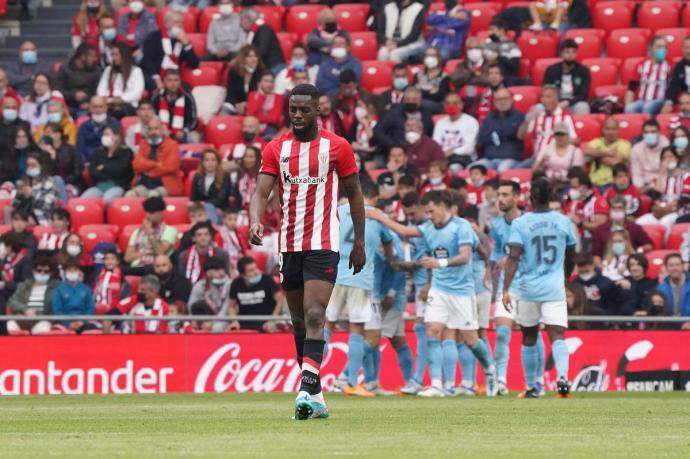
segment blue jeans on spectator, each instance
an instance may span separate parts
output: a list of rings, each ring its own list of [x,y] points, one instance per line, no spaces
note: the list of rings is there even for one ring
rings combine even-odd
[[[53,176],[53,181],[55,185],[56,191],[60,200],[63,202],[63,206],[67,204],[68,198],[66,190],[66,186],[64,180],[61,176]]]
[[[499,175],[508,170],[517,168],[514,166],[519,162],[514,159],[493,159],[483,158],[468,166],[468,169],[474,165],[482,165],[488,169],[486,170],[495,170]]]
[[[645,113],[653,116],[657,115],[660,111],[662,107],[664,102],[664,98],[650,101],[638,100],[634,101],[626,105],[624,109],[625,113]]]
[[[534,164],[535,158],[536,155],[519,162],[512,168],[517,169],[531,169],[532,165]]]
[[[99,188],[94,186],[88,189],[83,192],[81,197],[86,198],[92,198],[103,197],[106,203],[109,204],[115,199],[124,196],[124,189],[118,186],[114,186],[108,189],[104,192]]]

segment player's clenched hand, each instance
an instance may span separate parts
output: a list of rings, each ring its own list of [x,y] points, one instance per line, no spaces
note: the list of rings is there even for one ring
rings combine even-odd
[[[502,298],[503,304],[506,310],[509,312],[512,310],[512,306],[510,293],[508,291],[504,291],[503,294]]]
[[[255,223],[251,226],[250,233],[250,240],[251,244],[261,246],[262,244],[264,230],[264,226],[260,223]]]
[[[361,245],[355,245],[352,250],[350,254],[349,263],[349,268],[353,270],[353,274],[359,273],[363,268],[366,262],[366,257],[364,247]]]
[[[426,256],[426,257],[421,258],[420,263],[421,266],[427,269],[432,269],[437,268],[440,266],[438,262],[435,258]]]

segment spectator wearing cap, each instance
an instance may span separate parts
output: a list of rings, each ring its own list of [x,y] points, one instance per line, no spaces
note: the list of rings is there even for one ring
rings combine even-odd
[[[246,39],[246,33],[244,29],[240,27],[240,16],[235,10],[231,0],[220,0],[218,3],[218,10],[219,14],[215,16],[209,27],[206,39],[206,46],[208,53],[204,60],[224,60],[229,58],[236,54],[245,43]]]
[[[116,307],[110,309],[107,314],[113,316],[126,315],[136,317],[140,317],[151,318],[151,320],[140,320],[125,322],[123,327],[125,333],[136,334],[159,333],[167,333],[171,324],[167,321],[153,320],[157,317],[164,317],[170,315],[170,306],[160,295],[161,285],[159,279],[154,275],[147,275],[142,277],[137,292],[119,302]],[[103,327],[104,333],[109,333],[111,324],[104,322]]]
[[[487,169],[496,170],[499,174],[513,168],[518,162],[521,156],[523,148],[523,142],[518,136],[518,131],[524,120],[524,115],[513,108],[513,99],[511,94],[506,88],[496,90],[493,96],[495,108],[487,117],[480,127],[477,137],[477,144],[482,148],[483,156],[476,162],[484,165]]]
[[[275,73],[281,69],[285,65],[285,61],[279,41],[275,32],[272,28],[261,20],[259,12],[252,8],[244,8],[240,14],[240,25],[246,33],[246,44],[253,46],[256,50],[261,60],[268,69]]]
[[[298,43],[293,48],[291,54],[291,59],[289,65],[276,74],[274,85],[274,93],[286,96],[296,86],[294,78],[296,73],[306,71],[309,83],[313,84],[316,80],[318,69],[318,65],[309,65],[307,62],[307,51],[303,44]]]
[[[450,165],[451,172],[456,172],[467,166],[476,159],[475,149],[477,136],[479,129],[479,122],[473,117],[463,113],[463,101],[457,93],[448,93],[444,99],[444,111],[447,115],[438,120],[434,127],[433,139],[441,148]]]
[[[229,309],[229,315],[272,315],[277,316],[281,314],[283,303],[283,294],[273,278],[262,273],[254,259],[250,257],[243,257],[238,261],[237,269],[240,274],[231,284],[229,296],[230,300]],[[251,329],[268,332],[275,330],[275,322],[269,321],[232,321],[229,326],[229,330],[246,329]]]
[[[210,257],[204,261],[203,268],[204,276],[195,283],[190,294],[187,308],[191,314],[196,315],[203,311],[205,315],[227,316],[229,310],[231,281],[228,276],[226,261],[216,257]],[[215,333],[221,333],[229,326],[228,322],[218,321],[214,321],[208,330]]]
[[[124,195],[130,197],[177,196],[183,194],[183,184],[179,175],[180,163],[179,145],[169,136],[166,128],[160,119],[154,118],[149,123],[147,137],[142,143],[136,155],[132,164],[135,175],[133,182],[133,188]]]
[[[96,50],[91,44],[84,43],[79,45],[70,59],[60,67],[56,77],[55,83],[56,89],[60,91],[64,97],[67,105],[71,112],[76,116],[86,113],[90,97],[94,95],[96,90],[101,71],[98,65],[97,54]]]
[[[163,88],[154,95],[152,102],[157,115],[163,123],[172,138],[181,143],[196,143],[200,140],[200,136],[195,130],[197,126],[197,120],[196,103],[193,95],[183,88],[179,71],[175,69],[169,69],[165,71],[163,79]]]
[[[165,203],[161,197],[150,197],[143,202],[145,216],[140,227],[133,232],[129,240],[128,246],[124,255],[124,260],[130,267],[137,268],[148,266],[152,264],[155,256],[160,255],[171,255],[177,239],[177,232],[175,228],[163,222],[163,213],[166,207]]]
[[[203,267],[206,260],[215,257],[219,258],[223,262],[223,266],[227,269],[228,263],[228,255],[213,244],[213,236],[215,232],[212,226],[209,222],[199,222],[194,225],[190,231],[193,236],[193,245],[179,254],[178,261],[178,274],[185,277],[192,285],[204,277],[205,273]]]
[[[596,228],[591,231],[592,237],[591,253],[595,256],[602,257],[613,231],[625,231],[629,236],[630,243],[633,249],[638,252],[647,252],[653,249],[652,241],[642,227],[630,219],[626,217],[626,200],[621,196],[615,196],[610,201],[610,211],[607,220]]]
[[[41,125],[37,126],[34,132],[34,138],[39,144],[43,140],[45,128],[48,124],[52,124],[59,129],[63,136],[63,142],[73,147],[76,144],[77,132],[76,124],[62,98],[59,96],[53,96],[47,105],[47,110],[46,123]]]
[[[64,279],[57,287],[53,296],[52,312],[56,315],[93,315],[95,312],[95,305],[93,295],[91,289],[84,281],[84,275],[80,265],[74,262],[68,262],[64,267]],[[80,333],[85,330],[96,328],[93,324],[79,320],[70,321],[61,321],[61,325],[75,332]]]
[[[318,13],[318,25],[307,35],[307,44],[309,51],[308,57],[306,64],[313,66],[319,66],[323,59],[327,59],[331,54],[331,50],[335,36],[350,37],[349,33],[340,27],[337,21],[337,16],[334,10],[330,8],[325,8]]]
[[[429,29],[428,37],[426,41],[427,46],[432,47],[436,47],[440,52],[441,57],[444,61],[457,58],[467,36],[471,21],[471,12],[458,3],[456,0],[445,0],[445,10],[434,11],[427,15],[426,20],[426,24]]]
[[[123,43],[117,43],[111,49],[111,64],[105,68],[98,83],[97,94],[107,98],[110,113],[120,117],[133,115],[136,107],[143,96],[145,88],[144,75],[140,67],[134,65],[131,50]]]
[[[24,41],[19,48],[19,56],[18,60],[7,65],[5,69],[9,78],[9,84],[17,94],[23,97],[31,93],[34,86],[34,81],[37,75],[41,74],[48,75],[51,71],[50,66],[45,62],[39,59],[39,54],[36,45],[30,41]]]
[[[119,16],[117,27],[117,36],[133,49],[139,48],[143,48],[146,38],[152,33],[158,30],[155,14],[145,9],[143,0],[129,0],[128,12]]]
[[[569,133],[569,129],[565,123],[559,122],[554,126],[552,139],[541,148],[532,167],[533,173],[540,170],[544,171],[549,179],[562,182],[566,180],[568,172],[572,167],[582,167],[584,164],[584,157],[582,151],[570,142]]]
[[[53,270],[53,264],[49,256],[38,256],[33,260],[32,269],[32,276],[18,284],[16,289],[7,302],[7,306],[11,314],[29,316],[51,315],[54,292],[60,283],[51,277]],[[28,330],[33,334],[48,332],[51,327],[50,321],[7,321],[7,327],[9,332],[17,331],[21,329]]]
[[[589,97],[591,78],[589,69],[576,61],[578,46],[574,39],[566,39],[560,45],[560,52],[561,62],[552,65],[547,68],[544,74],[544,85],[552,85],[559,89],[560,106],[574,114],[590,114],[590,108],[587,101]]]
[[[505,20],[499,17],[494,17],[489,26],[489,40],[485,46],[485,50],[484,54],[488,62],[497,62],[502,68],[508,84],[515,84],[517,81],[517,75],[520,69],[522,53],[520,49],[515,42],[509,38],[507,34],[509,27]]]
[[[642,135],[642,140],[638,141],[632,148],[631,153],[631,169],[633,184],[643,192],[650,188],[654,188],[659,172],[661,154],[662,150],[669,145],[669,139],[661,133],[659,124],[655,119],[644,121]]]
[[[673,316],[689,317],[688,322],[683,323],[681,327],[684,330],[690,330],[690,277],[684,268],[683,262],[679,253],[672,253],[667,255],[664,261],[664,265],[667,275],[663,282],[658,286],[657,291],[663,295],[666,301],[667,308],[666,313]]]
[[[641,205],[641,193],[632,183],[628,166],[624,164],[618,164],[612,167],[613,175],[613,182],[612,186],[608,188],[604,196],[610,203],[615,196],[622,196],[626,203],[626,216],[633,217],[639,212]]]
[[[613,180],[613,167],[620,164],[626,164],[630,161],[631,155],[631,147],[630,142],[619,137],[619,125],[617,119],[610,117],[605,120],[602,132],[603,136],[592,140],[588,143],[584,152],[589,165],[589,176],[594,186],[601,187],[605,187],[611,184]]]
[[[404,146],[407,158],[407,165],[422,174],[427,172],[431,163],[437,161],[447,163],[446,157],[440,145],[433,139],[427,136],[423,131],[421,120],[412,117],[407,119],[404,126],[405,140]]]
[[[668,78],[671,72],[671,67],[667,58],[667,41],[664,36],[660,35],[651,38],[648,58],[638,64],[634,75],[629,82],[625,97],[625,113],[646,113],[654,117],[660,112],[664,104]]]
[[[389,60],[397,62],[405,61],[409,57],[417,53],[425,45],[423,33],[424,17],[424,4],[411,0],[402,0],[395,2],[388,2],[382,8],[376,21],[376,36],[380,47],[378,53],[377,59],[382,61]]]
[[[108,205],[116,198],[123,196],[125,192],[130,187],[134,173],[132,168],[133,152],[123,144],[122,132],[119,126],[114,125],[105,128],[103,133],[102,142],[103,146],[97,149],[88,167],[89,174],[93,182],[93,186],[85,191],[81,197],[103,197]]]
[[[433,131],[432,112],[422,104],[422,94],[420,90],[414,87],[409,87],[405,90],[402,103],[394,105],[384,114],[374,130],[374,136],[378,145],[387,150],[396,145],[404,144],[406,140],[405,128],[406,122],[409,118],[414,118],[420,121],[423,127],[422,132],[430,137]]]
[[[82,124],[79,128],[77,136],[77,150],[81,156],[82,163],[89,164],[95,152],[102,144],[102,138],[105,128],[111,126],[119,126],[119,122],[115,118],[111,117],[107,114],[108,107],[106,98],[99,96],[93,96],[89,103],[89,119]]]
[[[360,82],[362,74],[362,65],[360,61],[350,53],[350,42],[349,37],[339,35],[333,38],[330,57],[322,59],[316,78],[316,86],[331,98],[336,95],[340,87],[340,75],[344,70],[348,69],[354,72],[356,81]]]

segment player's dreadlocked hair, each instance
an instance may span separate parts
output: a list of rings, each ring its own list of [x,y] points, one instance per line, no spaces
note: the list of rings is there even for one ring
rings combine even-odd
[[[544,178],[540,178],[531,182],[530,198],[534,206],[548,206],[549,200],[551,196],[551,188],[550,184],[548,180]]]
[[[313,85],[309,84],[300,84],[295,86],[291,92],[289,96],[309,96],[312,101],[318,102],[320,94],[319,90]]]

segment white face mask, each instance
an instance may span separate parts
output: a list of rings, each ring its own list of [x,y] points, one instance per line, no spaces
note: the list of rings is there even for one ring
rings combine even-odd
[[[169,36],[172,38],[176,38],[181,34],[183,33],[183,29],[179,27],[175,26],[173,26],[169,31]]]
[[[421,136],[418,132],[414,131],[409,131],[405,133],[405,138],[408,143],[413,144],[420,140]]]
[[[579,200],[581,196],[581,193],[579,189],[572,189],[569,191],[569,195],[572,200]]]
[[[340,47],[336,47],[331,49],[331,55],[334,59],[338,59],[339,60],[345,58],[347,54],[347,50],[344,48]]]
[[[439,65],[439,61],[437,57],[433,56],[426,56],[424,59],[424,65],[429,69],[434,69]]]
[[[108,114],[103,113],[101,114],[92,114],[91,117],[93,121],[100,124],[106,121],[107,115]]]
[[[676,161],[672,161],[667,164],[667,167],[668,171],[672,171],[677,168],[677,163]]]
[[[80,255],[82,251],[81,247],[76,245],[67,245],[66,250],[66,251],[70,256],[74,256],[75,257]]]
[[[433,186],[439,185],[442,183],[443,179],[442,177],[431,177],[430,176],[429,181]]]
[[[467,57],[469,61],[474,62],[479,62],[482,58],[482,50],[477,48],[472,48],[474,49],[469,49],[467,52]]]
[[[220,14],[224,16],[228,16],[233,13],[233,6],[230,4],[222,4],[220,5],[219,6],[219,10]]]
[[[101,139],[102,145],[107,148],[113,146],[114,142],[112,137],[108,135],[103,135]]]
[[[359,106],[358,105],[355,109],[355,117],[358,119],[360,119],[366,116],[367,116],[368,112],[367,112],[366,108]]]
[[[144,8],[144,6],[143,2],[139,1],[134,1],[130,2],[129,7],[130,11],[135,14],[138,14],[142,12]]]
[[[583,274],[578,274],[579,278],[583,280],[583,281],[587,281],[591,280],[594,277],[595,273],[593,272],[589,272],[591,273]]]

